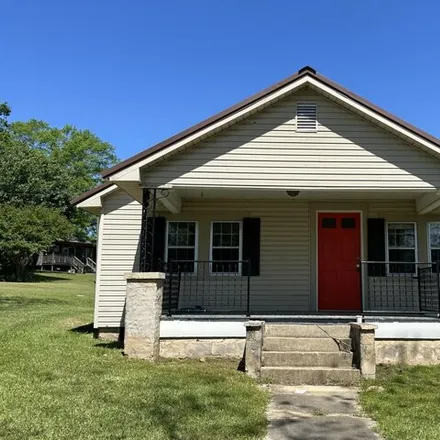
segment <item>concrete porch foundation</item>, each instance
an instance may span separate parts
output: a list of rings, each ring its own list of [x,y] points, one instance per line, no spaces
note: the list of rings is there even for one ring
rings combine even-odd
[[[166,358],[181,358],[222,357],[234,359],[242,359],[244,351],[246,335],[245,319],[234,317],[193,317],[184,319],[160,318],[158,340],[160,335],[158,356]],[[382,317],[366,324],[376,324],[374,351],[377,364],[440,365],[440,320],[435,318],[397,317],[388,318]],[[316,322],[308,322],[301,316],[302,320],[293,322],[287,319],[265,322],[278,324],[276,328],[278,332],[283,330],[284,325],[288,326],[293,325],[302,337],[315,338],[317,334]],[[346,363],[347,354],[328,353],[322,356],[307,354],[302,363],[304,367],[310,367],[324,356],[334,364]],[[124,334],[123,328],[110,327],[95,329],[95,337],[116,341]],[[299,355],[289,355],[277,353],[271,357],[278,366],[288,365],[291,360],[296,359],[295,364],[301,360]],[[321,351],[332,343],[331,341],[318,341],[319,345],[315,347],[315,351]],[[295,342],[286,342],[291,345],[291,351],[296,351],[296,345],[301,352],[305,347]],[[350,335],[342,333],[333,334],[343,341]],[[278,341],[274,339],[266,346],[273,347],[275,352]],[[273,332],[273,327],[269,326],[269,334],[273,337],[282,335]],[[333,323],[340,323],[338,318]],[[316,345],[316,341],[309,342]],[[327,320],[327,324],[333,321]]]
[[[222,358],[241,359],[244,353],[245,343],[245,339],[233,338],[203,339],[190,338],[182,339],[160,339],[160,357],[167,358],[194,358],[196,359],[209,357],[210,358]]]

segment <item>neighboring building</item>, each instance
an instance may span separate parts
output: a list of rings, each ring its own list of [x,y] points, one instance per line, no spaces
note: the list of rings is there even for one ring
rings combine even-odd
[[[36,264],[37,268],[41,270],[62,271],[68,271],[77,273],[92,272],[96,272],[96,244],[89,242],[67,241],[57,241],[52,248],[39,254]]]
[[[315,316],[350,320],[359,314],[375,316],[369,319],[381,323],[388,315],[398,322],[410,317],[413,323],[378,328],[378,335],[397,338],[404,332],[411,334],[412,325],[436,316],[439,311],[439,287],[436,261],[440,259],[440,140],[399,119],[317,73],[306,66],[296,74],[181,133],[115,166],[103,173],[108,182],[75,199],[74,204],[99,216],[95,317],[94,326],[98,332],[117,331],[123,326],[126,283],[124,273],[140,271],[166,271],[169,279],[164,294],[164,319],[161,325],[161,337],[243,337],[245,316],[273,318],[282,315],[284,319]]]

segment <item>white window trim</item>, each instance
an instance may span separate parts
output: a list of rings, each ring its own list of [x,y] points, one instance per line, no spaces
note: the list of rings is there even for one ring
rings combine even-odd
[[[418,263],[418,239],[417,222],[403,221],[392,221],[390,222],[386,222],[386,229],[385,233],[386,243],[386,260],[390,263],[389,252],[390,250],[388,234],[389,230],[388,229],[389,225],[396,224],[409,224],[414,225],[415,243],[415,247],[393,247],[390,249],[410,250],[415,250],[415,259],[414,263]],[[394,274],[390,270],[390,264],[385,264],[388,276]],[[416,270],[413,274],[417,274],[417,267]]]
[[[440,246],[437,246],[433,247],[431,243],[431,225],[434,224],[439,224],[440,226],[440,221],[435,221],[431,222],[428,222],[427,224],[428,226],[427,231],[428,251],[428,262],[433,264],[431,252],[433,250],[440,250]]]
[[[198,252],[199,226],[198,221],[190,220],[167,220],[166,224],[166,228],[165,247],[164,258],[165,262],[168,262],[168,251],[169,247],[168,245],[168,241],[169,223],[195,223],[195,234],[194,255],[194,272],[186,272],[181,275],[193,275],[197,274],[198,269],[197,264],[198,256]],[[173,246],[170,248],[185,248],[192,249],[194,246]]]
[[[296,129],[295,131],[299,133],[314,133],[318,132],[318,107],[316,102],[314,101],[298,101],[296,104],[296,112],[295,119]],[[315,107],[315,113],[316,117],[315,122],[315,129],[299,129],[298,126],[298,106],[300,105],[314,105]]]
[[[213,252],[213,227],[214,223],[239,223],[239,256],[238,260],[241,261],[242,259],[243,237],[243,225],[241,220],[212,220],[210,228],[210,241],[209,260],[211,261],[209,269],[210,275],[216,276],[233,275],[242,275],[242,265],[240,262],[238,272],[212,272]],[[225,246],[223,247],[218,247],[225,249],[230,248],[235,250],[236,246],[231,246],[229,247]]]

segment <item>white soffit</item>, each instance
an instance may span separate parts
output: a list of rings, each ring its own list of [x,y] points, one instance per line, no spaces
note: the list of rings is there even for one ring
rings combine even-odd
[[[118,187],[116,184],[109,187],[108,187],[88,198],[84,200],[76,205],[79,208],[84,208],[82,209],[91,208],[98,208],[102,207],[102,203],[101,198],[102,197],[118,189]]]

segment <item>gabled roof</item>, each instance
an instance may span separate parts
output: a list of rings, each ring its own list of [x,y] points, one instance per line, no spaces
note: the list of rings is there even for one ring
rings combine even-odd
[[[71,206],[75,206],[88,199],[94,196],[98,196],[99,194],[100,193],[107,189],[108,189],[114,185],[116,189],[116,186],[113,182],[107,181],[83,193],[79,196],[74,198],[70,201]]]
[[[108,178],[117,173],[167,148],[176,143],[184,140],[202,130],[206,129],[222,120],[231,116],[235,113],[244,110],[257,102],[294,83],[305,77],[308,77],[315,80],[322,85],[335,91],[354,102],[359,104],[375,114],[391,122],[417,136],[433,145],[436,154],[440,154],[440,139],[433,136],[404,121],[367,100],[337,84],[324,76],[319,74],[312,67],[306,66],[293,75],[269,87],[225,110],[147,149],[123,161],[102,173],[104,178]]]

